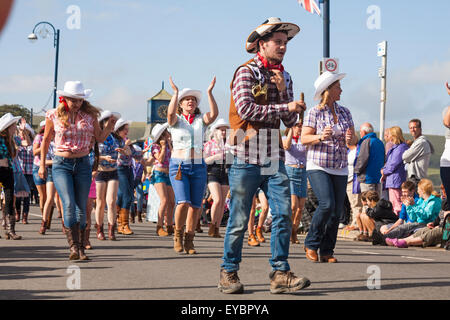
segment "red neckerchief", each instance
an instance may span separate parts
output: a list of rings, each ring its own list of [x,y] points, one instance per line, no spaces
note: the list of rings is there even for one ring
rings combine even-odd
[[[258,51],[257,55],[260,60],[263,64],[265,68],[269,70],[276,69],[281,71],[282,73],[284,70],[284,68],[282,64],[277,64],[279,65],[270,64]]]
[[[59,98],[59,102],[64,104],[65,108],[65,111],[68,112],[69,112],[69,109],[66,101],[64,97],[60,96]]]
[[[195,116],[196,115],[187,114],[189,115],[182,114],[184,117],[189,123],[190,124],[192,124],[194,120]]]
[[[298,140],[300,136],[294,136],[293,135],[292,140],[293,138],[298,145]]]

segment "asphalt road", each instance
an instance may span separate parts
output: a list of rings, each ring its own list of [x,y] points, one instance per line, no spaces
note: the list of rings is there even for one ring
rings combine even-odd
[[[207,236],[207,228],[203,227],[204,233],[196,234],[195,245],[199,254],[192,256],[174,253],[172,237],[156,237],[156,224],[148,222],[131,224],[135,234],[130,236],[119,235],[116,242],[96,240],[94,230],[90,240],[94,248],[86,252],[92,260],[88,262],[72,262],[68,260],[68,245],[60,227],[60,220],[54,217],[52,229],[44,236],[38,234],[40,220],[37,207],[33,206],[28,225],[17,224],[16,231],[25,239],[18,241],[5,240],[3,233],[0,242],[0,299],[22,299],[117,300],[191,300],[320,300],[335,299],[342,300],[443,299],[447,300],[450,295],[450,252],[439,249],[410,248],[406,249],[375,246],[342,238],[338,240],[335,257],[340,261],[336,264],[313,263],[306,260],[303,250],[303,236],[300,245],[291,246],[289,262],[295,274],[308,277],[312,283],[310,287],[296,294],[272,295],[269,291],[269,260],[270,246],[268,241],[255,249],[244,244],[243,259],[239,276],[245,287],[245,293],[241,295],[224,295],[218,291],[217,286],[222,253],[223,239],[214,239]]]

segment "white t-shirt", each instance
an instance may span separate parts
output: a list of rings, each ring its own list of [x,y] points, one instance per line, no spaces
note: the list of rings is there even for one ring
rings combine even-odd
[[[446,140],[445,143],[445,148],[442,154],[440,161],[440,167],[450,167],[450,128],[446,128],[445,135]],[[449,107],[446,107],[443,112],[443,118],[446,113]]]
[[[354,149],[350,149],[348,153],[348,183],[353,181],[354,171],[354,160],[355,162],[357,148],[355,147]]]

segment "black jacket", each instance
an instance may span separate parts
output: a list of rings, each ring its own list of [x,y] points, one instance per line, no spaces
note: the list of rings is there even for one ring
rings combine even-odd
[[[396,222],[398,220],[398,216],[393,212],[393,207],[391,202],[387,200],[383,199],[379,200],[374,208],[368,208],[367,211],[367,215],[371,218],[378,222],[378,221],[384,223],[382,224],[387,224]]]

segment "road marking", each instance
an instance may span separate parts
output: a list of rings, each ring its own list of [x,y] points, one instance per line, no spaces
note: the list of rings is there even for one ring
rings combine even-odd
[[[401,256],[402,258],[413,259],[428,261],[434,261],[434,259],[424,258],[415,257],[405,256]]]
[[[29,215],[38,217],[42,218],[42,215],[40,215],[29,213]]]
[[[352,250],[352,252],[359,253],[367,254],[378,255],[382,253],[368,252],[366,251]]]

